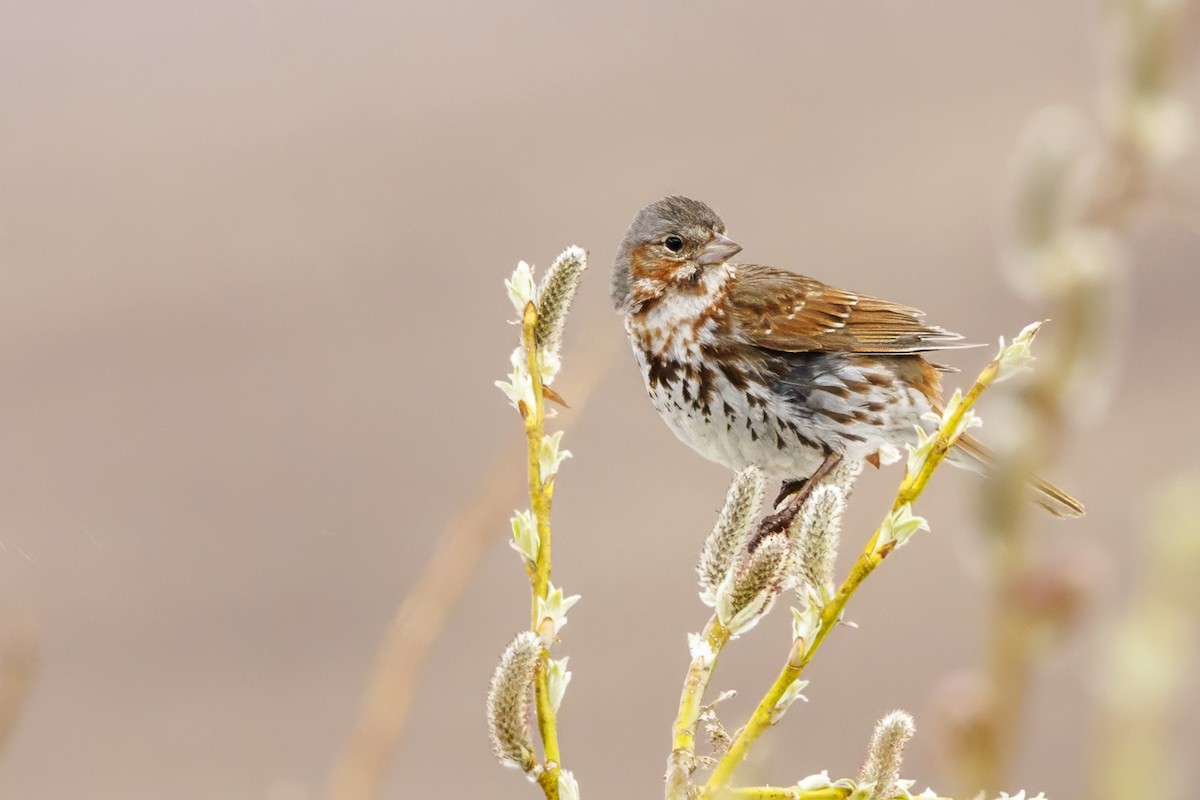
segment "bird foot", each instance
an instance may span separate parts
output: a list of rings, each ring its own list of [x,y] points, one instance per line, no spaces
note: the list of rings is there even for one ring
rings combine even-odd
[[[779,493],[773,503],[773,508],[779,509],[782,503],[791,496],[803,490],[808,482],[808,478],[801,478],[797,479],[791,479],[782,481]]]
[[[812,488],[811,479],[794,479],[784,481],[775,503],[775,509],[784,501],[788,501],[786,507],[776,513],[763,517],[749,539],[748,548],[750,552],[754,551],[764,538],[772,534],[786,531],[792,523],[811,493]]]

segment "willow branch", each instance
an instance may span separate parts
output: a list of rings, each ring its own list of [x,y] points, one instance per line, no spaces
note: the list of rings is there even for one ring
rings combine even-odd
[[[965,787],[991,790],[1003,784],[1018,747],[1040,651],[1037,634],[1040,611],[1016,600],[1037,563],[1023,502],[1021,478],[1046,462],[1069,427],[1068,411],[1084,391],[1095,392],[1094,362],[1112,324],[1112,301],[1118,288],[1104,249],[1072,249],[1068,243],[1087,238],[1110,249],[1137,211],[1152,208],[1167,197],[1152,190],[1160,167],[1183,152],[1172,115],[1160,113],[1171,105],[1184,57],[1195,50],[1195,37],[1187,34],[1184,4],[1113,3],[1107,5],[1110,55],[1118,69],[1107,78],[1104,143],[1089,159],[1096,165],[1088,182],[1071,181],[1070,169],[1055,190],[1079,210],[1070,214],[1053,214],[1053,205],[1040,209],[1045,235],[1023,245],[1044,257],[1054,316],[1062,333],[1047,369],[1040,371],[1025,396],[1021,441],[988,490],[986,528],[994,544],[991,567],[995,600],[987,635],[985,716],[971,723],[982,734],[958,758]],[[1190,23],[1200,20],[1193,2]]]
[[[17,619],[6,625],[0,645],[0,753],[3,753],[21,716],[38,671],[40,659],[37,633],[33,624],[27,620]]]
[[[552,549],[550,519],[553,488],[553,480],[542,482],[539,454],[544,436],[545,404],[535,331],[537,324],[537,307],[531,302],[525,306],[522,323],[522,341],[533,386],[534,409],[521,409],[525,419],[528,459],[528,489],[532,511],[536,520],[539,542],[536,564],[531,572],[532,600],[531,629],[541,636],[543,623],[539,618],[538,599],[546,600],[551,576],[551,557]],[[548,800],[558,800],[558,777],[561,761],[558,739],[556,715],[549,699],[547,672],[550,652],[544,646],[540,653],[534,683],[537,724],[544,751],[544,771],[538,775],[538,781]]]
[[[379,795],[392,757],[402,738],[418,676],[449,614],[461,601],[477,572],[485,550],[498,539],[495,520],[509,512],[518,488],[508,456],[499,456],[489,467],[480,487],[439,532],[432,554],[392,620],[375,657],[356,724],[332,771],[325,791],[326,800],[371,800]],[[580,339],[589,342],[590,349],[580,355],[571,386],[572,412],[577,419],[613,359],[615,348],[601,330],[601,323],[595,320]]]
[[[666,779],[668,800],[685,800],[688,796],[690,777],[696,767],[695,748],[696,729],[700,716],[704,696],[721,651],[730,638],[730,631],[719,623],[715,614],[709,621],[701,635],[711,653],[694,654],[685,680],[676,720],[673,726],[673,740],[672,751],[668,764]]]

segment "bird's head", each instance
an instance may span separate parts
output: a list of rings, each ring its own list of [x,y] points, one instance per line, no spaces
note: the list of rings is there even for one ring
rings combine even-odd
[[[612,282],[612,299],[617,311],[628,312],[635,301],[635,287],[648,286],[661,293],[676,287],[697,286],[705,271],[722,264],[741,250],[741,246],[725,235],[725,225],[715,212],[704,203],[681,196],[670,196],[646,206],[635,217],[617,253]]]

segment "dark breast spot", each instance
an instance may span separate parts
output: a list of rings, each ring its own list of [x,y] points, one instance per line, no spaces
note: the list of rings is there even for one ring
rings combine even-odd
[[[859,420],[856,414],[843,413],[823,408],[815,408],[814,413],[819,414],[841,424],[848,424]]]
[[[738,391],[745,391],[748,386],[748,382],[745,372],[735,365],[724,362],[719,362],[719,369],[731,386]]]
[[[669,386],[673,384],[679,379],[680,365],[676,360],[662,358],[647,350],[646,354],[647,366],[647,382],[650,387]]]
[[[710,407],[716,392],[715,380],[715,376],[712,370],[705,365],[701,364],[697,371],[699,402],[707,415],[709,413]]]
[[[848,399],[851,393],[850,389],[845,386],[839,385],[815,384],[812,387],[812,391],[817,391],[833,395],[843,399]]]

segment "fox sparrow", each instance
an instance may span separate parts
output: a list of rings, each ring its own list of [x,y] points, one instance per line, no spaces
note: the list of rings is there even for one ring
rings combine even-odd
[[[814,485],[843,459],[865,460],[878,466],[881,456],[916,440],[915,425],[931,426],[922,416],[942,411],[940,372],[948,369],[925,360],[924,354],[963,346],[960,336],[924,322],[920,310],[832,287],[814,279],[767,266],[730,262],[743,248],[726,235],[724,222],[706,204],[676,195],[651,204],[638,213],[617,253],[612,285],[612,302],[625,316],[625,325],[653,405],[677,436],[704,457],[738,471],[752,464],[801,484]],[[1083,514],[1080,503],[1047,481],[1031,478],[1036,500],[1059,517]],[[950,456],[951,462],[986,472],[990,457],[985,447],[965,435]]]

